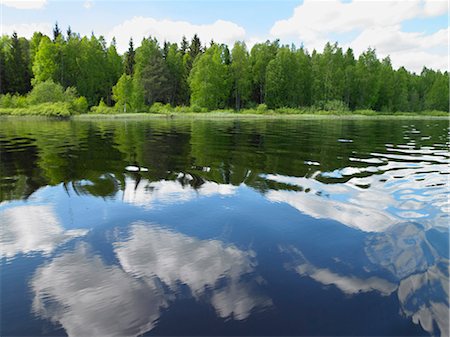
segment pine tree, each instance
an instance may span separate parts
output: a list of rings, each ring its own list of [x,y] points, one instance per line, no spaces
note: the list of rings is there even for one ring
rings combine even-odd
[[[191,57],[192,61],[194,61],[197,56],[201,53],[202,53],[202,49],[201,42],[197,34],[195,34],[191,42],[189,49],[189,53]]]
[[[125,59],[124,66],[125,67],[124,72],[128,75],[132,75],[134,74],[135,60],[135,52],[132,38],[130,38],[129,44],[129,48],[125,55]]]
[[[184,37],[183,35],[181,44],[180,48],[180,52],[181,51],[183,55],[187,52],[189,48],[189,44],[185,36]]]
[[[53,30],[53,40],[54,42],[59,38],[57,37],[61,36],[61,31],[58,25],[58,22],[56,22],[54,27]]]

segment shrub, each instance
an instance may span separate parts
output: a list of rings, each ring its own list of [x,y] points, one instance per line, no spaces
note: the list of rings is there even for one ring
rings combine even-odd
[[[67,102],[71,102],[77,99],[78,95],[76,88],[72,87],[68,87],[65,91],[64,96],[64,101]]]
[[[105,104],[105,103],[102,99],[97,106],[95,106],[91,107],[90,113],[95,114],[111,114],[118,113],[118,111],[116,107],[111,107]]]
[[[0,115],[36,115],[54,117],[69,117],[72,113],[71,107],[69,103],[62,102],[58,102],[52,103],[48,102],[36,105],[19,108],[0,108]]]
[[[174,108],[174,112],[182,113],[189,112],[190,110],[190,108],[186,106],[177,106]]]
[[[65,101],[65,93],[63,87],[59,84],[55,83],[50,80],[43,82],[39,82],[35,85],[31,91],[28,96],[28,102],[33,105],[49,102],[61,102]],[[71,91],[69,89],[69,94]]]
[[[327,101],[324,103],[323,110],[328,111],[348,111],[349,109],[347,105],[343,102],[339,100],[329,100],[331,101]]]
[[[71,109],[76,113],[81,113],[79,114],[86,113],[88,110],[88,103],[86,98],[82,96],[75,99],[71,102]]]
[[[264,113],[268,112],[268,107],[267,105],[263,103],[264,104],[259,104],[256,109],[258,113]]]
[[[155,101],[149,109],[150,114],[151,113],[170,113],[174,111],[173,107],[168,103],[166,104],[164,104],[160,102],[156,102]]]
[[[22,108],[28,106],[28,102],[25,96],[13,95],[9,94],[1,95],[0,96],[0,108]]]
[[[197,113],[204,112],[205,108],[203,108],[196,104],[192,104],[190,107],[190,111],[193,112]]]

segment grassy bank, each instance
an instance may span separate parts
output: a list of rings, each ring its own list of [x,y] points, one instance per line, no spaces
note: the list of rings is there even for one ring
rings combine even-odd
[[[358,119],[425,119],[433,118],[440,119],[448,119],[450,115],[445,112],[415,113],[395,113],[387,114],[385,113],[367,114],[355,112],[337,112],[315,113],[290,113],[290,114],[274,112],[262,113],[244,113],[229,111],[221,111],[201,112],[197,113],[189,112],[153,113],[123,113],[101,114],[90,113],[88,114],[81,114],[73,113],[68,105],[64,105],[60,107],[53,105],[41,105],[32,107],[8,109],[0,108],[0,116],[6,118],[60,118],[78,120],[95,120],[136,119],[148,119],[187,118],[191,119],[202,118],[214,118],[218,119],[223,118],[234,118],[247,119],[258,118],[263,119],[267,118],[300,119],[326,119],[330,118],[347,119],[353,118]]]
[[[255,114],[248,113],[244,114],[235,112],[219,111],[212,111],[214,112],[198,113],[193,113],[189,112],[185,113],[178,113],[180,112],[162,114],[156,113],[135,113],[99,114],[85,114],[73,116],[72,119],[77,120],[102,120],[139,119],[151,119],[172,118],[183,119],[181,118],[192,119],[211,118],[218,119],[222,118],[229,119],[237,118],[244,119],[252,119],[256,118],[263,119],[275,119],[279,118],[288,119],[326,119],[330,118],[349,119],[400,119],[404,118],[413,119],[427,119],[431,118],[442,119],[446,119],[450,116],[447,114],[413,114],[409,113],[397,114],[379,114],[375,115],[359,114],[345,113],[347,114],[330,114],[281,114],[277,113]]]

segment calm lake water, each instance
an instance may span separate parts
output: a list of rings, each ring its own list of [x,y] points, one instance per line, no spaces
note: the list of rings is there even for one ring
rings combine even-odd
[[[447,120],[329,120],[197,120],[57,121],[9,119],[0,120],[1,173],[0,177],[1,335],[133,336],[138,335],[398,335],[449,335],[449,149]]]

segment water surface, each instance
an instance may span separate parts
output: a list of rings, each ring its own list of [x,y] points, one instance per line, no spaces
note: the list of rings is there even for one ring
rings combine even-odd
[[[356,120],[332,119],[310,120],[201,120],[179,119],[104,121],[59,121],[3,119],[0,124],[1,171],[0,175],[1,335],[135,336],[144,335],[386,335],[398,336],[449,335],[449,228],[448,179],[449,175],[448,120]]]

